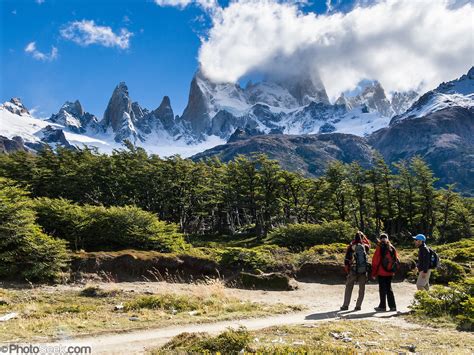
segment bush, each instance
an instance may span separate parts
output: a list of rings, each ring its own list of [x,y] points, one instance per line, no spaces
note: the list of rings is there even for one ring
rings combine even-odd
[[[459,283],[450,282],[448,286],[435,285],[428,291],[423,290],[416,292],[414,301],[411,307],[417,316],[442,317],[451,317],[458,325],[460,329],[473,331],[474,321],[474,278],[469,278]]]
[[[249,332],[244,328],[242,327],[236,330],[230,328],[218,335],[218,336],[202,340],[199,345],[200,348],[205,351],[215,352],[219,352],[225,354],[236,354],[245,349],[250,342],[251,338]]]
[[[341,263],[345,255],[347,248],[347,244],[339,243],[333,243],[331,244],[317,245],[310,248],[298,254],[298,263],[300,266],[304,264],[309,262],[328,261],[338,261],[338,259]]]
[[[250,333],[245,328],[241,327],[236,330],[230,328],[218,335],[213,337],[202,333],[183,333],[176,336],[161,348],[162,351],[168,351],[172,350],[177,351],[184,351],[190,353],[211,353],[236,354],[247,348],[251,341]]]
[[[341,243],[345,243],[351,240],[356,231],[349,223],[337,220],[338,221],[325,222],[318,224],[294,224],[281,227],[273,231],[269,237],[270,241],[280,246],[284,246],[293,251],[300,251],[318,244]]]
[[[125,303],[125,309],[128,310],[151,309],[158,309],[172,312],[173,311],[180,312],[191,311],[195,310],[199,308],[199,299],[185,296],[174,295],[168,294],[163,295],[153,296],[144,296],[129,302]]]
[[[441,283],[446,284],[450,282],[456,282],[465,279],[466,275],[465,271],[462,266],[452,261],[445,259],[447,260],[441,260],[440,264],[437,269],[433,269],[431,276],[431,280],[436,283]]]
[[[102,298],[107,297],[114,296],[120,293],[120,291],[118,290],[114,290],[110,291],[104,290],[98,286],[88,286],[83,289],[79,292],[79,296],[83,297],[98,298]]]
[[[56,279],[67,266],[68,258],[64,241],[54,239],[42,232],[40,228],[35,222],[35,214],[31,207],[31,201],[25,191],[15,186],[12,181],[0,178],[0,277],[13,278],[18,277],[32,281],[48,281]]]
[[[75,249],[96,250],[114,250],[128,248],[144,250],[157,250],[163,252],[170,252],[183,250],[186,244],[183,235],[179,233],[177,225],[160,221],[154,214],[144,211],[137,207],[132,206],[118,207],[108,207],[87,205],[81,206],[63,199],[40,198],[35,201],[35,209],[38,215],[38,222],[47,233],[68,241],[70,246]]]
[[[450,243],[434,247],[434,248],[443,260],[448,259],[457,262],[469,262],[474,259],[474,239],[465,239],[454,243]]]
[[[221,253],[220,258],[220,264],[225,267],[235,269],[251,271],[262,270],[266,270],[272,267],[275,263],[271,251],[271,247],[267,246],[261,246],[263,247],[249,248],[232,247],[224,249]]]

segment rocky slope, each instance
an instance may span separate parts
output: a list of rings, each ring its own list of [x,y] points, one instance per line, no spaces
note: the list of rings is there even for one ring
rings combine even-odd
[[[85,133],[88,131],[96,132],[97,133],[101,131],[101,128],[99,124],[97,117],[87,112],[86,113],[78,99],[74,102],[67,101],[61,108],[57,114],[53,114],[49,119],[49,121],[63,126],[72,132],[77,133]]]
[[[295,78],[268,78],[256,84],[250,83],[244,88],[237,84],[229,83],[212,83],[198,70],[191,83],[188,104],[180,119],[188,129],[188,133],[196,140],[203,140],[206,136],[215,135],[227,140],[236,129],[258,130],[262,133],[308,134],[334,132],[353,133],[363,136],[387,125],[393,115],[403,110],[417,98],[417,94],[413,92],[403,93],[395,93],[391,102],[377,81],[367,86],[363,92],[353,97],[342,96],[332,105],[329,100],[323,84],[318,78],[301,77]]]
[[[365,166],[370,165],[375,150],[380,152],[389,164],[416,156],[421,156],[431,167],[439,179],[438,186],[456,183],[456,189],[474,197],[474,108],[456,106],[445,108],[427,115],[393,122],[390,126],[379,130],[367,137],[359,137],[354,135],[337,133],[310,135],[260,135],[250,130],[239,130],[234,133],[227,144],[215,147],[192,157],[193,160],[200,160],[216,156],[228,162],[240,154],[249,156],[256,153],[264,153],[279,161],[283,168],[293,171],[298,171],[309,176],[318,176],[322,174],[330,161],[337,159],[347,163],[358,161]]]
[[[337,133],[329,134],[303,135],[284,135],[280,134],[270,135],[262,135],[236,140],[227,144],[215,147],[191,158],[196,161],[216,156],[225,162],[232,160],[238,155],[250,155],[260,153],[264,153],[272,159],[278,160],[283,168],[287,170],[299,172],[307,176],[319,176],[323,174],[327,166],[331,161],[338,160],[348,163],[357,161],[367,168],[372,162],[374,152],[365,139],[354,135]]]
[[[431,166],[441,185],[456,183],[456,188],[470,195],[474,195],[474,107],[468,108],[458,106],[445,108],[422,117],[407,119],[391,125],[372,134],[368,139],[368,143],[377,150],[381,152],[387,162],[391,163],[417,155],[422,157]]]

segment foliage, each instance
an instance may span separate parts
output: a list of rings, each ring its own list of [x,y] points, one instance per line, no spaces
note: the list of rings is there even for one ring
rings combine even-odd
[[[251,343],[251,337],[249,332],[245,328],[241,327],[235,330],[230,328],[216,336],[211,336],[201,333],[182,333],[175,337],[161,348],[161,350],[170,351],[184,351],[192,353],[209,353],[236,354],[245,349]]]
[[[75,250],[83,249],[88,250],[112,250],[128,248],[147,250],[157,250],[163,252],[168,252],[181,250],[186,246],[183,236],[176,225],[160,221],[154,214],[133,206],[118,207],[114,206],[110,207],[87,205],[82,206],[63,199],[40,198],[35,200],[34,207],[38,216],[38,222],[47,233],[68,241]]]
[[[279,247],[269,245],[252,248],[244,248],[236,247],[223,249],[220,254],[220,264],[226,267],[250,271],[260,270],[265,271],[274,267],[277,262],[275,259],[274,254]]]
[[[443,260],[448,259],[457,262],[469,262],[474,260],[474,239],[465,239],[457,242],[439,245],[434,248]]]
[[[452,318],[457,322],[459,327],[464,330],[474,330],[474,278],[470,277],[461,282],[457,283],[452,282],[447,286],[435,285],[428,291],[423,290],[416,293],[414,302],[411,307],[417,316],[442,317],[447,316]]]
[[[432,271],[431,277],[431,281],[438,283],[443,283],[447,284],[449,282],[454,282],[459,281],[466,277],[466,273],[462,266],[450,260],[447,259],[442,261],[438,267]]]
[[[270,234],[269,239],[274,243],[280,246],[284,246],[294,251],[300,251],[318,244],[326,244],[335,242],[346,243],[351,240],[356,231],[348,222],[346,222],[335,220],[336,221],[325,222],[318,224],[292,224],[278,228]]]
[[[435,190],[437,180],[426,163],[418,157],[389,166],[377,155],[371,168],[365,168],[356,163],[346,164],[335,162],[329,165],[325,174],[318,178],[307,178],[299,174],[282,170],[277,163],[263,155],[247,157],[240,156],[225,164],[216,159],[195,162],[176,156],[164,159],[148,154],[142,149],[129,145],[127,149],[114,151],[110,156],[90,149],[73,151],[59,148],[55,152],[45,149],[35,156],[22,151],[0,156],[0,175],[14,180],[23,187],[28,187],[34,197],[63,198],[82,205],[109,206],[135,206],[158,216],[159,220],[177,224],[184,234],[235,235],[245,231],[261,240],[277,227],[290,224],[319,224],[340,220],[358,228],[374,239],[382,230],[388,233],[393,241],[400,243],[411,241],[410,236],[420,232],[443,243],[471,237],[474,223],[474,204],[472,199],[464,198],[455,192],[455,185],[442,190]]]
[[[44,281],[56,279],[67,264],[68,258],[64,242],[53,238],[43,233],[40,228],[35,222],[35,214],[31,206],[31,201],[25,191],[19,188],[11,181],[0,178],[0,277],[12,278],[17,277],[33,281]]]
[[[307,262],[328,261],[338,261],[342,263],[347,249],[347,244],[341,243],[333,243],[331,244],[317,245],[310,248],[298,254],[297,258],[297,262],[300,266]]]
[[[170,312],[177,312],[192,311],[200,308],[199,303],[199,299],[185,296],[176,295],[168,294],[152,296],[143,296],[125,304],[125,309],[128,310],[151,309],[157,309],[164,310]]]

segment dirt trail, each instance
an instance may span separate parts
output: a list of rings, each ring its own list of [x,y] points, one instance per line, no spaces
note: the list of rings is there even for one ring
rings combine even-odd
[[[174,336],[183,332],[201,332],[218,333],[229,327],[237,327],[241,325],[250,330],[260,329],[276,325],[299,324],[309,324],[326,320],[345,319],[368,319],[383,322],[389,319],[391,323],[404,327],[417,327],[396,316],[396,312],[375,313],[373,307],[378,305],[378,284],[368,284],[362,310],[357,312],[339,312],[345,285],[332,285],[313,283],[299,283],[299,289],[295,291],[256,291],[225,288],[221,290],[224,294],[244,300],[271,303],[281,303],[306,306],[307,310],[300,312],[269,317],[227,321],[204,324],[195,324],[155,329],[135,331],[118,334],[111,334],[69,339],[51,345],[57,345],[92,346],[92,354],[136,354],[143,353],[148,349],[162,345]],[[101,284],[104,288],[138,289],[153,292],[164,292],[187,293],[206,292],[216,286],[211,286],[188,284],[171,284],[162,282],[150,283],[135,283]],[[404,282],[392,284],[399,313],[408,311],[408,307],[412,300],[415,289],[415,285]],[[351,309],[353,309],[358,290],[355,286],[352,299]]]

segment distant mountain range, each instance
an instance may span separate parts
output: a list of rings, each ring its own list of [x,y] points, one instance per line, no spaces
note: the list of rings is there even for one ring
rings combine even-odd
[[[96,147],[101,151],[107,152],[120,147],[125,138],[153,153],[164,155],[179,154],[199,159],[216,155],[227,161],[236,155],[260,151],[278,159],[289,169],[298,170],[310,175],[319,175],[329,160],[338,159],[349,162],[355,160],[370,164],[373,149],[379,150],[389,162],[419,154],[425,157],[440,176],[443,183],[457,182],[462,190],[474,193],[473,136],[472,126],[474,103],[474,66],[468,73],[455,80],[441,84],[435,89],[420,96],[415,92],[392,93],[390,99],[377,81],[368,82],[356,94],[340,96],[334,103],[330,102],[323,84],[318,78],[303,77],[267,78],[258,83],[249,83],[243,88],[237,84],[211,82],[199,70],[191,81],[188,104],[181,116],[175,115],[169,97],[165,96],[156,109],[148,110],[130,98],[127,85],[122,82],[115,88],[101,119],[85,111],[78,100],[65,103],[58,112],[46,120],[35,118],[17,97],[0,106],[0,152],[19,149],[38,150],[45,144],[73,149],[86,145]]]
[[[182,115],[175,115],[169,97],[165,96],[159,106],[153,110],[142,108],[138,102],[132,101],[127,86],[123,81],[116,86],[101,119],[85,111],[79,100],[67,102],[45,122],[50,123],[52,128],[62,130],[71,145],[79,146],[86,144],[108,151],[118,147],[126,139],[153,152],[165,155],[168,151],[161,151],[160,147],[176,146],[179,153],[185,146],[191,152],[196,152],[213,145],[226,142],[237,129],[246,129],[259,134],[275,133],[296,134],[307,134],[341,132],[365,135],[386,126],[394,115],[405,112],[419,95],[414,92],[394,93],[389,101],[379,82],[368,82],[357,95],[347,96],[342,95],[331,105],[323,84],[318,78],[302,77],[268,78],[258,83],[248,83],[245,88],[233,83],[213,83],[198,70],[191,82],[188,103]],[[18,132],[1,128],[0,133],[11,139],[14,133],[31,143],[39,142],[38,131],[44,127],[44,123],[26,123]],[[19,99],[13,99],[0,108],[0,112],[8,112],[33,119]],[[0,118],[6,123],[5,113]],[[83,135],[82,139],[70,134]],[[26,110],[20,114],[20,108]]]

